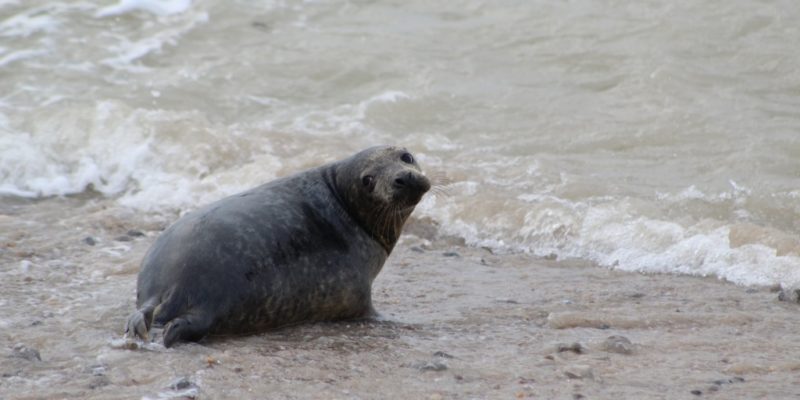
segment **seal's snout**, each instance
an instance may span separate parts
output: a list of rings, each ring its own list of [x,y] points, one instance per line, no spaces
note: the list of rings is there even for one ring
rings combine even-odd
[[[429,179],[423,175],[410,171],[403,171],[394,180],[392,186],[397,190],[407,191],[414,193],[423,194],[429,190],[431,186]]]

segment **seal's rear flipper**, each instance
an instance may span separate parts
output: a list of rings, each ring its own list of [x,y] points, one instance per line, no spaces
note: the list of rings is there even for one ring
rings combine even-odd
[[[200,312],[198,313],[188,313],[169,322],[165,327],[163,335],[164,346],[168,348],[178,341],[198,341],[207,335],[212,324],[212,319],[207,312]]]
[[[127,322],[125,332],[127,338],[130,334],[134,337],[138,337],[144,340],[148,340],[148,332],[149,332],[153,314],[153,306],[145,306],[130,315]]]

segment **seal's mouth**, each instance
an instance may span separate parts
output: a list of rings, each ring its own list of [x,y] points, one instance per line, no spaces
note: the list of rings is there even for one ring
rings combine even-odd
[[[412,171],[404,171],[397,175],[392,183],[393,195],[393,199],[396,204],[404,206],[403,208],[410,208],[418,204],[424,194],[431,189],[431,185],[430,180],[423,175]]]

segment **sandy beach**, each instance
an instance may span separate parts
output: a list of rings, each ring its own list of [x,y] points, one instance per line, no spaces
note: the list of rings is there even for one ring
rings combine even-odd
[[[737,286],[714,278],[620,272],[585,263],[541,259],[522,254],[501,255],[461,245],[451,239],[432,236],[424,223],[413,223],[374,284],[373,299],[382,320],[310,324],[252,336],[215,338],[166,350],[157,343],[132,343],[121,339],[125,317],[133,310],[136,275],[141,256],[170,218],[109,211],[109,199],[64,198],[11,204],[0,209],[0,352],[0,399],[259,398],[286,399],[454,399],[536,398],[565,399],[796,398],[800,393],[800,348],[796,343],[800,305],[778,301],[774,288]]]

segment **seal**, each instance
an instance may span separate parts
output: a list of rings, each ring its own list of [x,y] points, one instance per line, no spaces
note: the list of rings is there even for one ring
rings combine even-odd
[[[197,341],[210,334],[233,334],[254,333],[303,322],[336,320],[366,317],[374,314],[371,299],[371,286],[395,245],[406,220],[431,185],[412,154],[402,147],[380,146],[364,150],[348,158],[289,176],[215,202],[183,216],[161,234],[144,256],[137,281],[137,310],[127,319],[126,334],[148,339],[151,327],[162,327],[165,348],[184,341]]]

